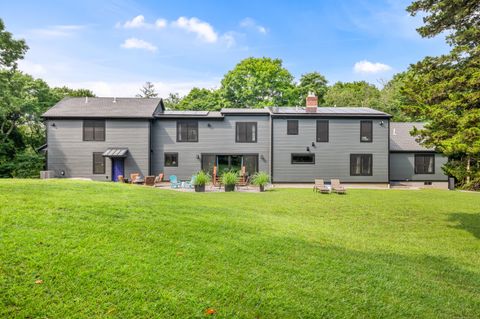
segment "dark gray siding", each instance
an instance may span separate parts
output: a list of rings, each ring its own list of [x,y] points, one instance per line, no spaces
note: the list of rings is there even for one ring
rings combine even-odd
[[[177,121],[173,119],[169,119],[155,120],[152,126],[152,173],[157,174],[163,172],[167,179],[169,175],[175,175],[181,179],[189,179],[191,175],[197,172],[201,169],[201,160],[196,158],[203,153],[228,154],[259,154],[259,170],[269,172],[270,127],[269,124],[269,116],[246,116],[226,115],[224,119],[216,120],[209,120],[203,119],[198,121],[199,133],[198,142],[190,142],[176,143],[176,125]],[[257,122],[257,143],[235,143],[235,122]],[[177,152],[179,157],[178,160],[178,167],[164,167],[164,152]],[[212,127],[207,127],[209,123]]]
[[[313,182],[315,178],[321,178],[327,180],[338,178],[342,182],[365,182],[388,183],[388,119],[373,119],[373,143],[360,143],[360,121],[370,119],[329,118],[329,143],[316,142],[316,119],[299,119],[299,135],[287,135],[287,118],[273,118],[273,182]],[[350,176],[350,154],[372,154],[373,162],[373,176]],[[310,147],[310,152],[315,154],[315,164],[291,165],[291,153],[307,153],[306,147]],[[315,146],[311,147],[314,141]],[[383,121],[383,126],[379,125]]]
[[[390,153],[390,179],[393,181],[447,181],[447,177],[441,168],[443,165],[447,163],[448,158],[440,154],[435,154],[435,174],[415,174],[414,165],[414,152],[410,153]]]
[[[130,173],[137,172],[143,175],[148,175],[149,133],[149,120],[106,120],[106,137],[104,142],[98,141],[83,141],[83,120],[67,120],[59,119],[57,120],[50,120],[46,122],[48,133],[48,169],[56,171],[56,177],[61,177],[60,172],[65,171],[65,177],[78,177],[89,178],[97,180],[111,180],[111,160],[106,158],[106,165],[105,174],[99,175],[93,173],[93,152],[104,152],[108,147],[119,148],[128,148],[129,152],[128,156],[125,160],[125,175],[129,176]],[[55,122],[55,127],[50,125]]]

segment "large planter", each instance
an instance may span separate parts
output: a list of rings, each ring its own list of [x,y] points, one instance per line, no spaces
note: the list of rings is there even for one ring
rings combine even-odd
[[[260,192],[264,192],[265,190],[265,185],[259,185]]]
[[[196,192],[205,192],[205,186],[204,184],[202,185],[194,185],[195,191]]]
[[[231,192],[235,190],[235,184],[231,184],[233,185],[225,185],[225,192]]]

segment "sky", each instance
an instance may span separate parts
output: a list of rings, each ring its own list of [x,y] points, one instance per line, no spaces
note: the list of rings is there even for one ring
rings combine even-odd
[[[424,57],[446,53],[449,49],[442,37],[423,39],[414,30],[423,23],[421,17],[411,17],[405,10],[410,1],[399,0],[369,1],[358,0],[236,1],[141,1],[119,0],[45,1],[0,0],[0,17],[15,37],[25,39],[30,49],[19,66],[22,71],[45,80],[51,85],[91,89],[97,96],[134,96],[145,81],[153,82],[161,98],[172,92],[184,95],[193,87],[218,88],[223,75],[243,59],[249,57],[263,57],[280,58],[297,81],[303,73],[317,71],[324,75],[329,82],[365,80],[378,86]]]

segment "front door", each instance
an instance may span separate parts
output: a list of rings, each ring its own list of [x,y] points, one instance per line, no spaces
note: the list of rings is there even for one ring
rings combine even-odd
[[[112,181],[117,182],[118,180],[118,176],[120,175],[124,176],[124,158],[112,158]]]

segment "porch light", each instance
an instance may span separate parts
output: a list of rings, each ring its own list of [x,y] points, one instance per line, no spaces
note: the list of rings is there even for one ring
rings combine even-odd
[[[196,156],[197,161],[198,160],[200,160],[200,155],[198,153]]]
[[[309,152],[310,152],[310,148],[308,147],[306,147],[306,151]]]
[[[312,147],[315,147],[315,143],[313,141],[311,144]]]

